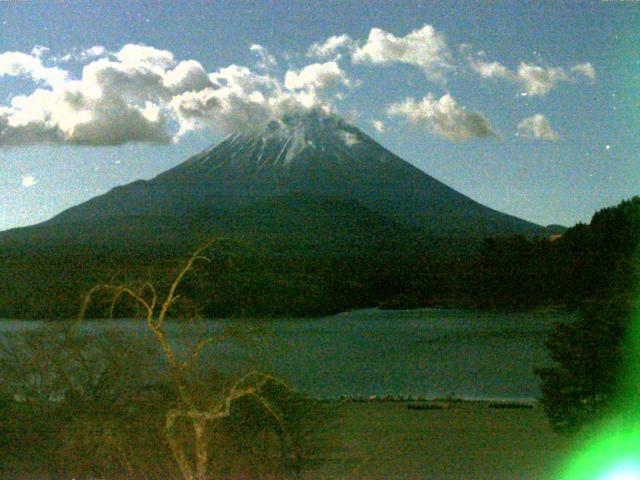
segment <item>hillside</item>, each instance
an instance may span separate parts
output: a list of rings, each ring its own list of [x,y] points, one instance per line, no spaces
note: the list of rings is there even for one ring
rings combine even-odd
[[[420,229],[424,234],[437,237],[481,238],[498,235],[521,234],[529,237],[547,235],[543,227],[485,207],[442,183],[393,154],[355,127],[335,116],[313,111],[303,115],[288,117],[279,122],[272,122],[265,131],[254,134],[236,134],[148,181],[138,181],[119,187],[65,211],[41,225],[43,236],[49,226],[97,222],[114,217],[181,217],[197,211],[219,209],[231,214],[242,207],[250,208],[254,202],[294,193],[354,201],[396,222]]]
[[[387,150],[361,131],[336,116],[314,111],[271,123],[265,131],[253,134],[236,134],[150,180],[132,182],[69,209],[42,224],[0,232],[0,316],[40,318],[74,316],[82,294],[95,283],[117,278],[163,282],[188,253],[212,237],[224,237],[239,242],[233,257],[234,266],[202,281],[205,287],[190,292],[208,315],[316,315],[364,306],[450,304],[461,298],[459,280],[484,237],[520,234],[526,238],[545,237],[551,230],[486,207],[455,191]]]

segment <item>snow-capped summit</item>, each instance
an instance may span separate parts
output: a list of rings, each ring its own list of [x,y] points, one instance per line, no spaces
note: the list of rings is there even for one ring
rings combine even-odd
[[[322,163],[327,170],[336,167],[336,163],[346,166],[359,161],[362,156],[362,148],[368,143],[369,147],[378,145],[359,130],[338,117],[318,110],[312,110],[305,114],[289,115],[271,122],[259,133],[240,133],[232,134],[220,143],[191,158],[176,168],[163,174],[161,178],[187,172],[193,173],[197,171],[203,173],[211,169],[228,168],[232,170],[244,170],[248,174],[274,167],[285,169],[291,168],[297,164]]]

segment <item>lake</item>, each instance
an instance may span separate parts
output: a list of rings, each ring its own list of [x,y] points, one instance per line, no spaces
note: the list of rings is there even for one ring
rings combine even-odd
[[[272,370],[303,392],[319,398],[337,398],[343,395],[362,397],[390,395],[437,397],[451,394],[470,399],[539,399],[539,381],[533,369],[551,364],[543,342],[556,323],[569,320],[570,315],[559,313],[487,312],[431,309],[422,309],[398,311],[367,309],[354,311],[317,319],[240,320],[208,320],[195,330],[211,334],[229,325],[261,334],[255,344],[221,344],[210,353],[224,370],[235,370],[238,364],[251,363],[262,369]],[[96,332],[105,328],[123,329],[133,334],[146,335],[144,322],[131,320],[103,321],[84,321],[83,328]],[[168,322],[169,335],[177,345],[182,345],[188,336],[179,321]],[[35,327],[41,323],[6,320],[0,322],[0,333]]]

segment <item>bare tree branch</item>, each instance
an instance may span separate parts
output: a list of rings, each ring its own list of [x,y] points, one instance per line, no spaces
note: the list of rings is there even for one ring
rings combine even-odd
[[[281,422],[281,417],[269,402],[260,394],[260,390],[270,381],[284,383],[270,375],[252,371],[242,377],[233,384],[226,395],[217,403],[206,408],[199,408],[191,394],[187,380],[187,373],[199,359],[203,349],[209,345],[226,340],[230,336],[227,331],[220,335],[200,339],[182,362],[178,358],[171,345],[164,327],[164,322],[170,309],[181,296],[176,293],[184,278],[193,268],[196,262],[204,262],[211,263],[211,258],[203,255],[204,250],[226,239],[214,239],[197,249],[179,271],[171,284],[168,292],[157,313],[158,295],[156,288],[151,282],[145,282],[137,291],[126,285],[99,284],[93,287],[83,299],[78,319],[82,320],[94,295],[101,291],[106,291],[112,294],[109,311],[111,318],[122,296],[129,296],[136,304],[144,309],[147,326],[156,338],[168,362],[171,376],[179,395],[179,399],[185,408],[175,408],[166,413],[165,433],[174,457],[184,480],[205,480],[207,476],[208,462],[208,438],[206,434],[207,424],[230,415],[232,403],[241,398],[250,396],[258,400],[263,407],[277,422]],[[191,462],[178,438],[176,423],[181,417],[191,421],[194,435],[193,462]]]
[[[212,262],[209,258],[201,255],[202,252],[209,248],[214,244],[222,240],[223,239],[214,239],[196,250],[185,265],[179,272],[172,284],[158,316],[157,323],[162,326],[167,312],[179,297],[175,295],[176,290],[184,277],[193,267],[195,262],[199,260],[201,261]]]

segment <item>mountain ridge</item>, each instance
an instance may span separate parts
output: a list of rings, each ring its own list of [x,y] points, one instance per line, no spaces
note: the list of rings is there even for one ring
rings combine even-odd
[[[429,236],[477,238],[515,234],[522,234],[529,237],[547,235],[544,227],[486,207],[446,185],[392,153],[356,127],[334,115],[313,111],[306,114],[286,117],[257,132],[234,134],[148,181],[140,180],[115,188],[104,194],[67,210],[38,225],[43,226],[63,223],[94,222],[107,217],[144,216],[181,216],[194,209],[205,207],[214,207],[232,211],[263,199],[297,192],[347,200],[356,200],[366,207],[394,220],[420,229]]]

